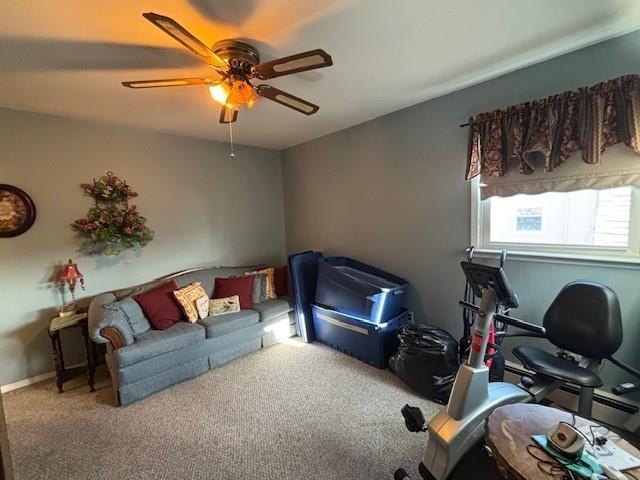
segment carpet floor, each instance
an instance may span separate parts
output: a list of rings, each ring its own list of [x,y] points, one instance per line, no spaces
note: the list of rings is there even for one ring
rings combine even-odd
[[[406,403],[421,407],[428,421],[441,407],[415,395],[390,371],[377,369],[319,344],[306,344],[293,340],[246,356],[194,379],[172,387],[130,406],[115,408],[109,381],[102,373],[97,392],[91,393],[81,377],[68,383],[63,394],[56,393],[54,381],[48,381],[8,393],[3,397],[16,479],[217,479],[282,479],[375,480],[392,479],[394,470],[402,465],[415,478],[426,440],[425,434],[408,433],[399,410]]]

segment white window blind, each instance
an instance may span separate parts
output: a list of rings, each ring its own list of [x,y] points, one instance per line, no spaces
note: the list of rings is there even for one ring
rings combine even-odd
[[[580,150],[574,154],[555,170],[551,172],[545,172],[542,165],[537,166],[535,172],[530,175],[524,175],[520,173],[516,161],[511,165],[506,175],[502,177],[481,176],[480,193],[482,200],[495,196],[507,197],[519,194],[537,194],[554,191],[559,192],[570,192],[589,189],[600,190],[626,186],[640,187],[640,156],[621,143],[609,148],[602,156],[600,165],[585,164],[580,157]]]

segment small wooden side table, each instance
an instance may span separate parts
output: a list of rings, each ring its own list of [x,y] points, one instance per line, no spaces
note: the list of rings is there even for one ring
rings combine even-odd
[[[95,392],[95,373],[97,361],[97,353],[95,345],[89,336],[88,329],[88,317],[87,313],[78,313],[68,318],[59,316],[52,318],[50,324],[48,332],[52,345],[54,365],[56,374],[56,382],[59,393],[63,393],[63,383],[72,378],[82,373],[86,373],[88,378],[88,383],[91,392]],[[62,330],[79,329],[81,330],[84,343],[84,348],[86,360],[86,367],[81,367],[69,368],[65,367],[64,358],[60,334]]]
[[[538,467],[537,460],[528,453],[527,446],[535,444],[532,435],[543,434],[555,426],[561,421],[572,423],[573,417],[571,413],[557,409],[534,404],[515,404],[497,408],[489,417],[486,424],[486,443],[492,451],[499,470],[503,478],[521,480],[548,480],[552,478],[541,471]],[[598,428],[597,433],[605,436],[620,448],[630,453],[634,456],[640,458],[640,451],[611,431],[604,435],[605,429]],[[575,426],[580,427],[591,424],[599,428],[599,424],[575,415]],[[629,471],[640,479],[640,467]],[[553,460],[544,452],[537,450],[539,457]]]

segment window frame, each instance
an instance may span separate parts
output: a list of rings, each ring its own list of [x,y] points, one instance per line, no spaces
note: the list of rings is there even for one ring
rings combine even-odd
[[[592,261],[596,262],[640,264],[640,188],[634,188],[632,194],[632,203],[630,217],[629,246],[625,247],[566,245],[552,245],[524,243],[491,242],[489,235],[490,207],[488,202],[483,202],[480,197],[480,175],[470,181],[471,199],[470,245],[476,246],[476,252],[488,254],[499,252],[504,249],[508,250],[511,255],[531,260],[542,259],[547,261],[560,260],[575,260],[579,263]]]

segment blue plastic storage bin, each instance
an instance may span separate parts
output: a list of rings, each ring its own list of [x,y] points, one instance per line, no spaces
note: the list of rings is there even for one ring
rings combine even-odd
[[[289,256],[289,269],[293,293],[294,313],[296,325],[296,333],[305,342],[309,343],[314,341],[313,321],[312,318],[311,305],[314,300],[316,289],[318,266],[318,262],[323,256],[322,252],[307,251],[295,254]]]
[[[361,320],[336,311],[313,304],[312,308],[314,329],[316,340],[328,346],[379,368],[386,368],[390,357],[396,352],[399,344],[398,334],[400,328],[407,323],[408,315],[406,310],[386,323],[377,324]]]
[[[370,322],[383,323],[399,315],[403,308],[405,296],[409,283],[404,279],[352,259],[347,257],[327,257],[318,260],[318,277],[317,281],[315,303]]]

